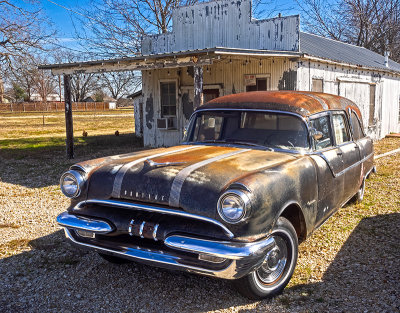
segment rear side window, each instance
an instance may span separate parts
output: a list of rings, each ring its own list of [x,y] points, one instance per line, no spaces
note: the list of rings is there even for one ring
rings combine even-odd
[[[315,146],[316,150],[324,149],[325,148],[330,147],[333,145],[331,136],[330,121],[329,116],[324,116],[310,120],[311,126],[313,128],[317,131],[322,133],[322,137],[318,140],[315,140]]]
[[[334,137],[335,135],[336,144],[339,145],[345,142],[349,141],[349,136],[348,131],[346,126],[346,122],[344,114],[334,114],[333,117]]]
[[[353,131],[353,136],[354,140],[358,140],[364,137],[363,131],[361,125],[357,116],[353,111],[351,114],[351,124]]]

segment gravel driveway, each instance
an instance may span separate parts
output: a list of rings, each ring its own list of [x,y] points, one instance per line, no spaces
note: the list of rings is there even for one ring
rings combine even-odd
[[[64,210],[68,202],[55,184],[58,173],[43,174],[38,180],[26,178],[34,173],[59,166],[56,156],[44,166],[40,160],[0,160],[0,312],[207,312],[400,312],[400,154],[377,160],[378,173],[367,182],[366,198],[362,204],[345,206],[300,247],[298,266],[291,282],[282,295],[271,300],[251,301],[243,298],[230,288],[230,282],[161,269],[133,263],[121,265],[109,264],[93,252],[79,252],[66,243],[62,232],[55,222],[55,217]],[[22,162],[34,162],[27,173],[21,172]]]

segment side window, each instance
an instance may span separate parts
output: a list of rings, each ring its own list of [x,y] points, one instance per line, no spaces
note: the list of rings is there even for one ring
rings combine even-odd
[[[354,140],[358,140],[364,137],[364,136],[359,120],[354,112],[352,112],[351,115],[351,123],[353,131],[353,134]]]
[[[196,122],[197,126],[196,127],[198,130],[197,134],[194,134],[194,136],[193,140],[196,141],[203,141],[216,140],[220,137],[221,129],[223,118],[222,116],[213,116],[204,114],[200,117],[198,117]]]
[[[176,83],[174,82],[161,82],[160,84],[161,98],[161,117],[165,117],[176,116]]]
[[[349,136],[348,131],[346,126],[346,122],[344,114],[334,114],[333,117],[334,137],[335,135],[336,144],[339,145],[345,142],[349,141]]]
[[[333,145],[332,141],[329,116],[324,116],[310,120],[311,126],[313,128],[317,131],[321,133],[322,133],[322,137],[320,139],[316,140],[315,141],[315,146],[316,150],[323,149],[329,147]]]

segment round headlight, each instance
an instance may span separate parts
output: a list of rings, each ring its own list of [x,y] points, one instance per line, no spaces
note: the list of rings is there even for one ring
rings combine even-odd
[[[79,196],[81,192],[82,185],[83,185],[84,180],[83,176],[77,171],[71,170],[62,175],[60,180],[60,184],[61,190],[65,196],[69,197],[70,198],[75,198]]]
[[[218,202],[218,212],[222,219],[227,222],[233,224],[237,223],[243,220],[247,216],[247,212],[249,208],[250,201],[248,196],[243,192],[239,190],[231,190],[224,193],[220,198]]]

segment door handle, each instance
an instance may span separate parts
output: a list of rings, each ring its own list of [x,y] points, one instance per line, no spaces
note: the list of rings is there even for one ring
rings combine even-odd
[[[343,154],[343,152],[339,150],[335,153],[338,153],[336,154],[342,156]]]

